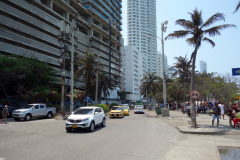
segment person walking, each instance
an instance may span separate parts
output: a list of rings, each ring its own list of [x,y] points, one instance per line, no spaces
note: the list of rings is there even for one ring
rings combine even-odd
[[[6,104],[5,107],[2,111],[2,114],[3,118],[1,122],[0,123],[4,122],[2,121],[4,120],[7,125],[7,116],[9,116],[8,107]]]
[[[234,117],[236,118],[234,120],[233,118],[234,126],[231,128],[235,128],[235,126],[239,121],[240,123],[240,114],[239,110],[236,110],[236,113]]]
[[[224,121],[224,108],[225,108],[223,104],[224,103],[220,101],[219,104],[219,106],[221,110],[220,118],[220,120],[222,115],[223,119]]]
[[[217,117],[217,128],[219,124],[219,117],[221,113],[220,107],[219,107],[217,102],[215,102],[213,110],[212,124],[212,126],[214,126],[214,122]]]

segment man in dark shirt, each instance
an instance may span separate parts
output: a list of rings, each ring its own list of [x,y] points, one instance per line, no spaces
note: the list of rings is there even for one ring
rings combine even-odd
[[[214,105],[215,107],[213,109],[213,113],[212,122],[212,126],[214,126],[215,117],[216,119],[217,117],[217,128],[219,124],[219,120],[220,114],[221,112],[220,107],[219,107],[217,102],[216,101]]]
[[[2,114],[3,118],[1,122],[0,123],[4,122],[2,121],[5,120],[6,125],[7,123],[7,116],[9,116],[8,107],[6,104],[5,107],[2,111]]]

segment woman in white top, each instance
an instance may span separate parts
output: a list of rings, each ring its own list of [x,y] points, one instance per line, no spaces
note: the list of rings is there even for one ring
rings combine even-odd
[[[221,111],[220,120],[222,115],[223,119],[224,121],[224,107],[223,102],[219,102],[219,106]]]

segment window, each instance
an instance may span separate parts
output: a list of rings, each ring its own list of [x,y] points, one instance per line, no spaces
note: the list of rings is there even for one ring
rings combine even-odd
[[[44,109],[46,107],[44,105],[40,105],[40,109]]]
[[[35,109],[39,109],[39,105],[35,105],[34,107]]]

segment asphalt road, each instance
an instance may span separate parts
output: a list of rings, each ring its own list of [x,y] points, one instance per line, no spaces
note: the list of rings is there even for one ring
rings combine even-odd
[[[177,130],[164,123],[161,119],[148,117],[144,114],[134,114],[130,111],[130,116],[126,116],[123,118],[118,118],[110,119],[107,117],[106,127],[96,127],[95,131],[91,133],[86,131],[74,131],[70,133],[66,133],[65,128],[65,121],[61,120],[47,119],[40,119],[29,121],[24,121],[14,122],[12,119],[7,125],[3,124],[0,124],[0,159],[5,157],[5,160],[39,160],[52,159],[61,160],[113,160],[123,160],[127,159],[132,160],[140,160],[161,159],[177,139],[179,134]]]

